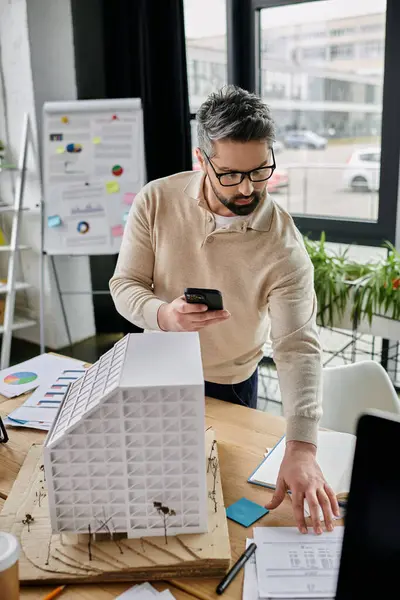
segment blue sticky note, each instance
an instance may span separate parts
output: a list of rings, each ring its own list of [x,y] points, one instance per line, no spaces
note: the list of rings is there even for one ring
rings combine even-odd
[[[47,220],[48,224],[48,227],[52,228],[55,227],[61,226],[62,222],[60,216],[56,215],[52,215],[54,216],[48,216]]]
[[[242,498],[230,506],[226,510],[226,514],[228,518],[246,527],[248,527],[269,512],[266,508],[251,501],[245,498]]]

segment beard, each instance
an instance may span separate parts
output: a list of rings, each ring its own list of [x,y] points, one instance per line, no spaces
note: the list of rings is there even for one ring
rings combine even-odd
[[[209,181],[212,189],[215,195],[220,202],[233,213],[238,216],[246,216],[252,213],[266,196],[266,188],[261,191],[254,191],[250,196],[246,196],[239,194],[229,198],[227,198],[220,193],[215,187],[209,176]],[[238,204],[237,201],[252,200],[247,204]]]

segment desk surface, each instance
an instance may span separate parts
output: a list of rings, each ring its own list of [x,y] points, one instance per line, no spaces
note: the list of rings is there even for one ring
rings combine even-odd
[[[228,506],[244,496],[260,504],[267,502],[271,496],[270,491],[247,483],[247,478],[263,458],[265,448],[273,446],[284,432],[284,419],[258,411],[208,398],[206,398],[206,418],[207,426],[212,426],[216,433],[220,461],[225,505]],[[11,488],[19,470],[32,443],[42,443],[46,432],[16,428],[9,430],[10,441],[6,444],[0,444],[0,509]],[[192,600],[196,598],[207,600],[219,598],[214,592],[218,581],[214,579],[182,579],[172,583],[155,585],[160,590],[169,588],[177,600]],[[128,588],[130,584],[99,584],[92,585],[68,586],[61,596],[59,600],[111,600]],[[275,511],[265,516],[256,525],[287,526],[294,526],[289,498]],[[233,560],[236,560],[245,548],[245,538],[252,536],[252,527],[247,529],[228,520],[231,546]],[[239,600],[242,596],[243,572],[231,585],[222,597],[226,600]],[[21,589],[21,600],[41,600],[50,588],[25,588]],[[0,395],[0,415],[4,416],[21,404],[25,397],[9,400]]]

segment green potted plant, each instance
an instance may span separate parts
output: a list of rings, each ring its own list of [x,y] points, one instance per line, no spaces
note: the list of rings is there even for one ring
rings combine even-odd
[[[348,249],[340,252],[331,249],[326,246],[325,234],[323,232],[319,241],[313,241],[306,237],[304,239],[305,245],[314,266],[315,289],[319,308],[318,318],[322,326],[334,326],[342,320],[346,312],[350,312],[352,324],[356,325],[364,319],[371,325],[374,315],[394,320],[400,320],[400,254],[391,243],[384,244],[388,251],[386,257],[375,262],[361,263],[348,259]]]

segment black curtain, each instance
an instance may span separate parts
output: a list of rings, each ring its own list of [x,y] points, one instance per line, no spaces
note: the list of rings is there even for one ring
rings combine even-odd
[[[150,180],[192,168],[190,130],[190,118],[188,98],[183,5],[183,0],[141,0],[139,26],[140,34],[141,78],[141,94],[143,99],[147,173]]]
[[[141,97],[143,106],[147,181],[192,168],[188,96],[187,87],[183,0],[84,0],[71,0],[74,40],[78,99]],[[110,295],[94,295],[95,320],[97,332],[120,332],[137,331],[135,327],[117,314]],[[90,260],[92,284],[93,290],[106,290],[116,264],[116,256],[92,256]]]

